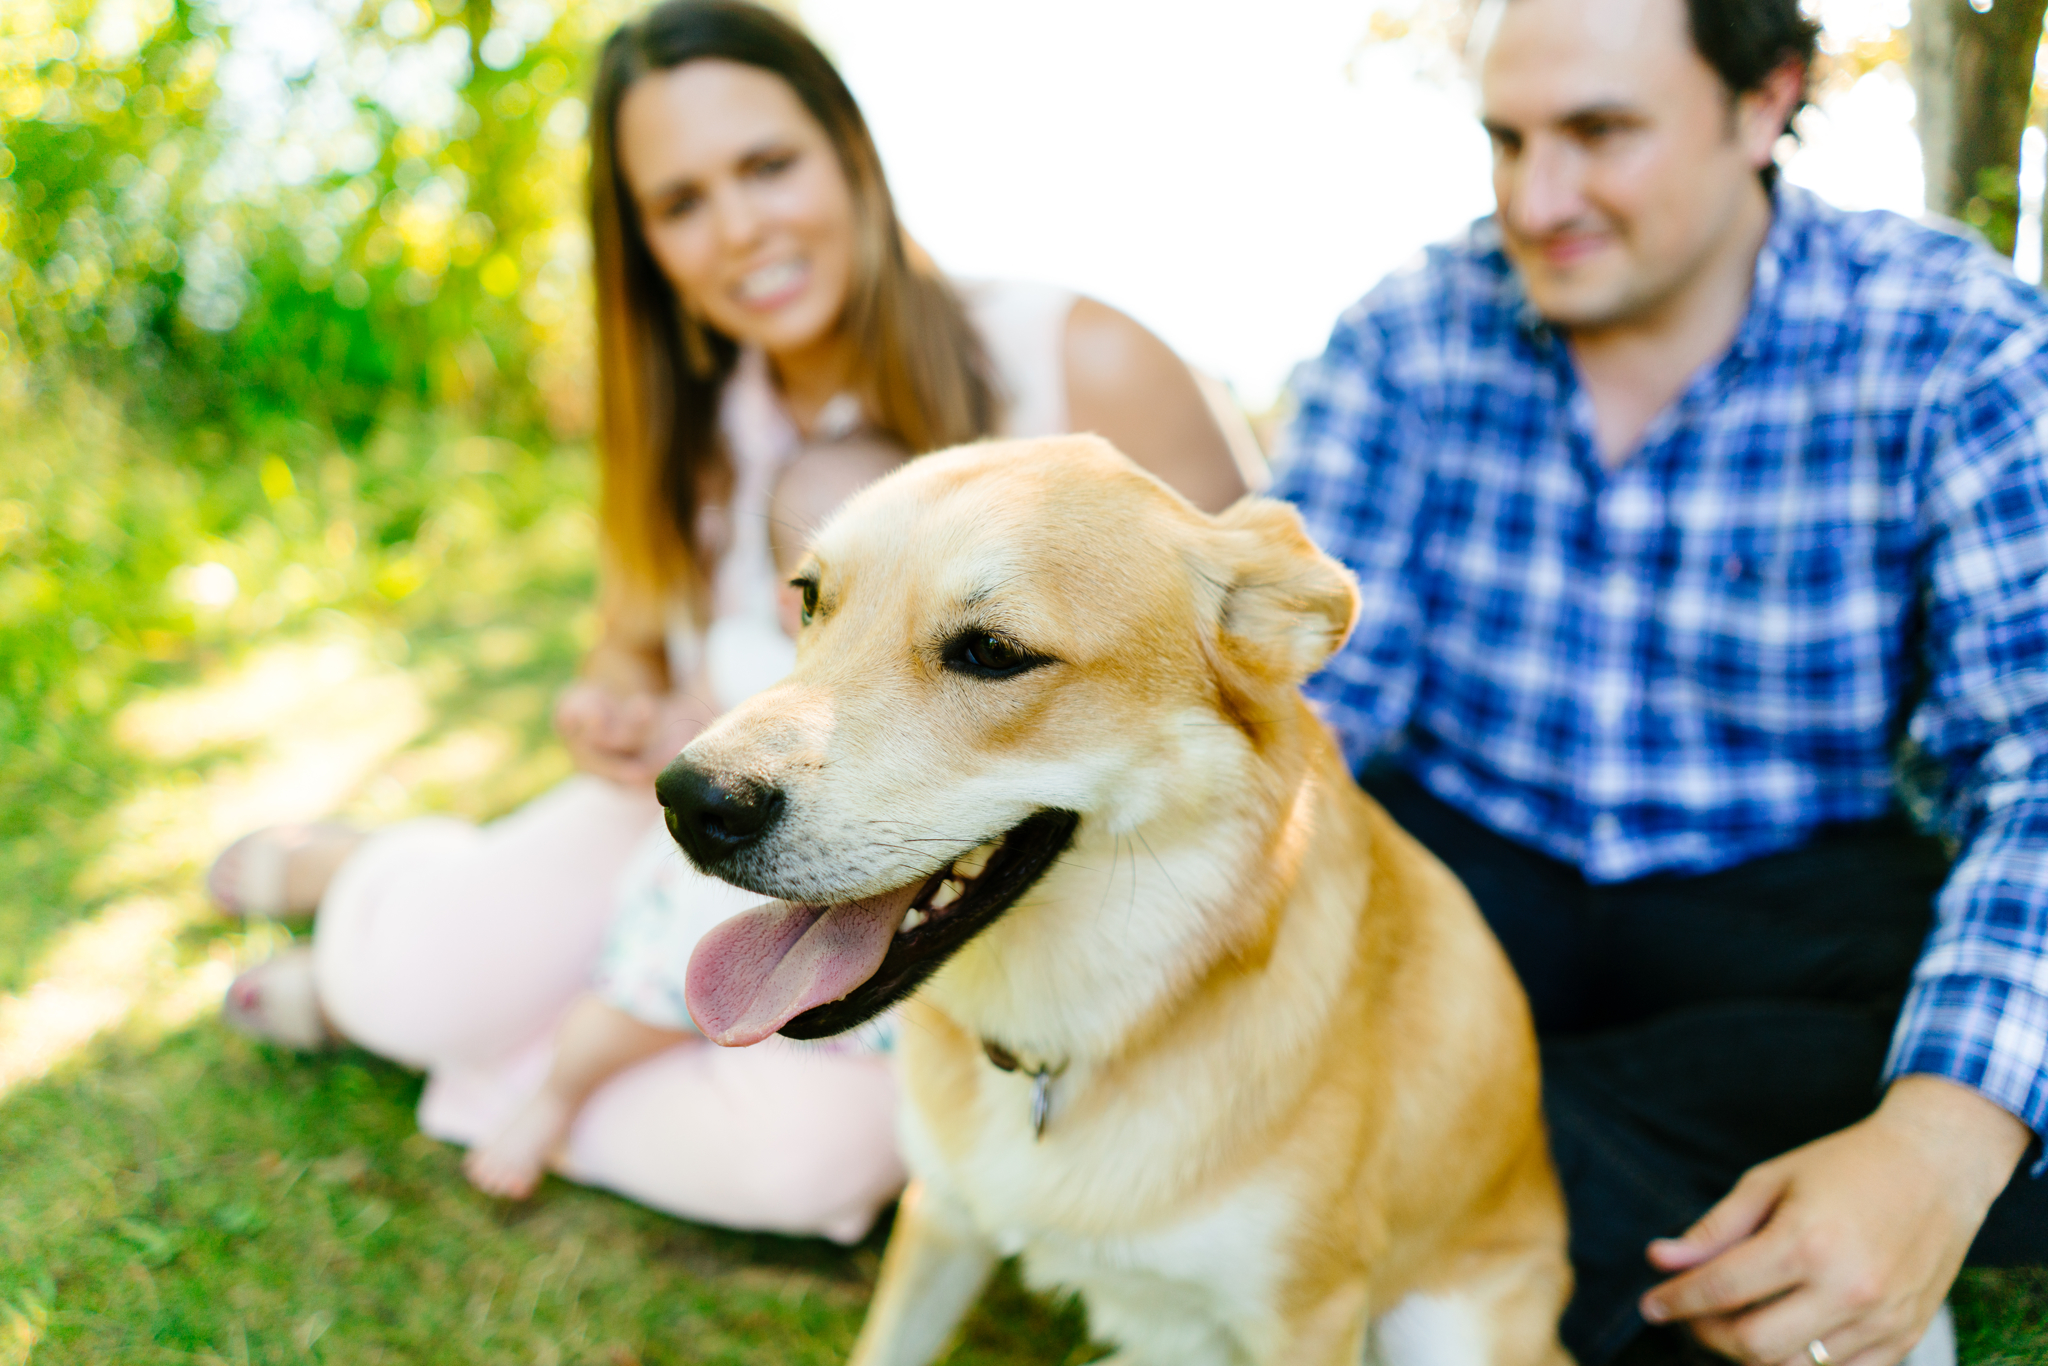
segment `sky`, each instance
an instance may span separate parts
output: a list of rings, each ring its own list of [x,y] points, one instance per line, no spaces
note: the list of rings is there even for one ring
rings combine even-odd
[[[906,225],[946,268],[960,276],[1034,278],[1073,287],[1133,314],[1200,368],[1227,380],[1253,411],[1272,403],[1294,365],[1319,351],[1338,313],[1411,253],[1492,209],[1488,144],[1475,119],[1475,96],[1454,59],[1429,39],[1367,44],[1374,5],[1350,0],[1064,0],[801,0],[801,15],[841,67],[874,130]],[[1848,207],[1922,211],[1921,164],[1911,127],[1913,97],[1902,72],[1882,68],[1807,118],[1786,174]],[[1830,0],[1816,7],[1835,44],[1904,20],[1905,6],[1892,0]]]

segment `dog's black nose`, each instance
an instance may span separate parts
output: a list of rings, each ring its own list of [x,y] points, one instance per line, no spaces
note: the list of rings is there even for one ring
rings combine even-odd
[[[656,783],[656,795],[665,809],[665,822],[672,837],[699,868],[709,872],[712,865],[741,850],[761,837],[780,815],[784,805],[784,793],[777,787],[742,782],[728,786],[679,757],[662,772]]]

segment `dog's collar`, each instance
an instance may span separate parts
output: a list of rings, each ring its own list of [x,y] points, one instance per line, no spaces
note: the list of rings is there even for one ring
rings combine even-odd
[[[1063,1062],[1056,1067],[1041,1062],[1037,1067],[1026,1066],[1013,1052],[998,1043],[983,1039],[984,1053],[992,1065],[1004,1072],[1021,1072],[1031,1077],[1033,1084],[1031,1108],[1031,1121],[1035,1140],[1042,1140],[1049,1113],[1051,1082],[1066,1071],[1067,1064]]]

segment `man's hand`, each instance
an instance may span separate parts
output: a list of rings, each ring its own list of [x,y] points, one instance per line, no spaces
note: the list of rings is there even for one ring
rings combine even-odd
[[[622,692],[588,679],[573,683],[560,697],[555,712],[555,726],[579,769],[627,786],[649,787],[664,766],[711,718],[711,708],[686,693]]]
[[[1750,1170],[1729,1194],[1680,1238],[1651,1243],[1648,1257],[1660,1270],[1682,1272],[1645,1294],[1640,1309],[1650,1322],[1686,1321],[1706,1346],[1756,1366],[1814,1366],[1807,1345],[1818,1340],[1835,1366],[1893,1366],[1916,1344],[1941,1304],[1992,1202],[2003,1189],[2031,1137],[2023,1122],[1972,1089],[1930,1076],[1899,1078],[1871,1117]]]

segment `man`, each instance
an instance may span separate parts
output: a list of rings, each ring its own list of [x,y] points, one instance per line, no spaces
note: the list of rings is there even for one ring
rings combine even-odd
[[[1927,1330],[1963,1260],[2048,1261],[2048,1187],[2018,1167],[2048,1120],[2048,421],[2048,307],[1978,245],[1886,214],[1845,215],[1774,179],[1772,149],[1802,100],[1816,33],[1790,0],[1505,0],[1485,41],[1480,93],[1495,152],[1496,215],[1382,284],[1339,322],[1327,353],[1304,373],[1278,491],[1300,504],[1313,534],[1360,573],[1366,607],[1353,639],[1312,686],[1368,787],[1467,881],[1522,974],[1544,1043],[1547,1112],[1570,1203],[1579,1288],[1564,1327],[1587,1364],[1691,1360],[1705,1349],[1771,1366],[1879,1366],[1939,1359],[1945,1344]],[[1949,845],[1902,816],[1895,772],[1914,774]]]

